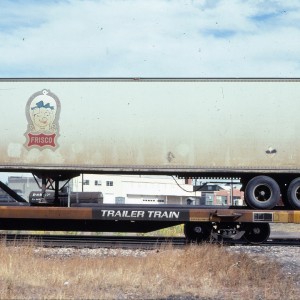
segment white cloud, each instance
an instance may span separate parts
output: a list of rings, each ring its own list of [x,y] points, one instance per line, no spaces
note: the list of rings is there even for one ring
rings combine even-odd
[[[271,6],[269,1],[169,1],[161,0],[133,1],[31,1],[31,3],[19,1],[13,2],[3,0],[0,5],[0,77],[7,77],[78,77],[195,77],[223,77],[230,76],[263,77],[300,77],[300,63],[298,58],[300,51],[300,4],[296,1],[272,1]]]

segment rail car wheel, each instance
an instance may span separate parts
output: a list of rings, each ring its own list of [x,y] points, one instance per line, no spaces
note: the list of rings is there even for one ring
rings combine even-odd
[[[251,179],[248,183],[245,190],[245,200],[248,205],[253,208],[258,209],[271,209],[276,206],[280,198],[280,190],[279,186],[275,180],[270,177],[266,176],[258,176]]]
[[[288,188],[287,194],[288,202],[292,208],[296,209],[300,209],[300,178],[295,178],[290,184]]]
[[[269,223],[248,223],[245,228],[245,232],[244,237],[246,241],[252,244],[259,244],[264,242],[269,238],[270,232],[270,227]]]
[[[212,229],[212,224],[208,222],[189,222],[191,223],[186,223],[184,227],[184,233],[187,241],[190,242],[194,242],[199,243],[204,241],[208,241],[210,237]]]

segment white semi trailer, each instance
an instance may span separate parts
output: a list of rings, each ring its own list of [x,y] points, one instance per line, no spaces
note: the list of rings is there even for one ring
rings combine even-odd
[[[285,206],[300,210],[300,123],[299,119],[300,103],[300,79],[0,79],[0,86],[0,172],[31,172],[43,179],[45,189],[48,180],[56,182],[73,177],[79,173],[167,174],[189,177],[222,178],[240,178],[245,195],[245,200],[250,207],[257,209],[273,209],[282,198]]]

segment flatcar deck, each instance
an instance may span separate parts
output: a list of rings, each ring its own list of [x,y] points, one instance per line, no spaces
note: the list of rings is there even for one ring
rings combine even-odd
[[[261,211],[250,209],[220,207],[214,206],[201,207],[181,206],[165,206],[117,205],[100,205],[88,207],[49,207],[21,206],[0,206],[0,224],[2,219],[41,219],[64,220],[91,220],[114,221],[151,221],[182,222],[256,222],[279,223],[300,223],[300,211],[290,210],[265,210]]]
[[[42,207],[18,205],[20,206],[0,206],[0,230],[31,230],[97,232],[140,232],[145,233],[177,225],[184,224],[184,231],[187,241],[200,241],[207,240],[211,237],[229,237],[233,239],[239,239],[243,236],[248,242],[256,244],[264,242],[270,236],[270,227],[269,223],[296,223],[300,224],[300,211],[286,210],[265,210],[261,211],[241,208],[215,207],[177,206],[159,205],[152,206],[130,205],[95,205],[88,207],[52,207],[46,206]]]

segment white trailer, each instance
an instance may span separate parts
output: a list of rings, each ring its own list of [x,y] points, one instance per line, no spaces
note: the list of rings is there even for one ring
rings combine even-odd
[[[300,108],[300,79],[0,79],[0,109],[1,113],[0,130],[0,171],[29,171],[43,178],[51,178],[56,181],[72,177],[81,173],[160,174],[168,174],[183,176],[240,178],[248,205],[253,208],[272,209],[282,197],[285,205],[300,209],[300,141],[298,137],[300,130],[300,123],[298,116]]]

